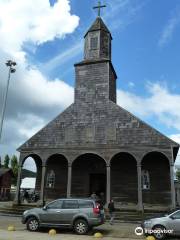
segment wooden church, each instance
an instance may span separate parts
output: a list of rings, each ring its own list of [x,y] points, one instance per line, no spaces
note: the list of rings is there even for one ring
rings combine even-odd
[[[84,56],[82,61],[75,64],[75,74],[76,78],[74,103],[66,109],[37,133],[24,143],[18,150],[20,153],[20,165],[18,179],[17,192],[15,202],[19,203],[21,175],[23,164],[28,157],[32,157],[36,163],[37,169],[36,190],[40,192],[40,198],[42,202],[63,197],[88,197],[94,192],[98,195],[104,195],[105,201],[109,202],[112,197],[117,205],[126,205],[126,207],[142,210],[143,208],[154,206],[163,206],[169,208],[175,208],[174,168],[174,163],[179,149],[179,145],[150,126],[120,106],[116,104],[116,86],[117,76],[111,60],[111,50],[112,38],[111,33],[99,15],[87,32],[84,37]]]

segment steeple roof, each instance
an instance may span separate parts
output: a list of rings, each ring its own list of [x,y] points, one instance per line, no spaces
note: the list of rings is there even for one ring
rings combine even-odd
[[[103,21],[101,17],[98,16],[92,25],[87,32],[84,37],[86,37],[86,36],[88,33],[89,32],[101,30],[109,33],[111,37],[112,38],[111,34],[107,27]]]

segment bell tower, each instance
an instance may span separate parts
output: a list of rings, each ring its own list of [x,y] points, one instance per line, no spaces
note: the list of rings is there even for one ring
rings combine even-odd
[[[84,58],[85,60],[100,59],[104,59],[111,60],[111,42],[112,38],[110,33],[109,31],[100,17],[97,17],[97,18],[91,27],[85,35]]]
[[[94,8],[98,8],[98,16],[87,32],[84,37],[84,59],[80,62],[75,65],[76,82],[75,89],[75,103],[82,104],[92,104],[103,103],[106,101],[112,101],[116,103],[116,81],[117,77],[111,61],[111,45],[112,37],[110,32],[100,16],[100,9],[106,6],[101,6],[99,1],[99,6]]]

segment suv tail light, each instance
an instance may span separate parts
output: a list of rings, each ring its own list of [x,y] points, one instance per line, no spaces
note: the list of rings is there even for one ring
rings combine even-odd
[[[96,207],[93,208],[93,213],[95,214],[99,214],[100,212],[99,205],[97,203]]]

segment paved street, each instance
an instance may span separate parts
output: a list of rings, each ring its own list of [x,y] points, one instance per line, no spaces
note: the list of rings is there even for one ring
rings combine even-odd
[[[72,231],[68,230],[58,230],[56,236],[49,236],[48,234],[48,230],[50,229],[45,229],[40,232],[37,232],[33,233],[26,230],[26,226],[22,224],[21,223],[21,217],[3,216],[0,215],[0,240],[30,240],[34,239],[39,240],[47,240],[52,239],[57,240],[55,239],[62,240],[60,239],[67,240],[87,240],[94,239],[93,233],[97,232],[101,232],[103,235],[105,240],[115,240],[120,239],[118,240],[126,239],[124,240],[141,239],[145,239],[143,236],[139,237],[134,234],[134,231],[138,224],[130,223],[117,223],[112,226],[107,223],[103,225],[96,228],[86,236],[79,236],[73,233]],[[7,231],[7,229],[9,225],[14,225],[16,230],[17,231],[11,232]],[[179,238],[173,238],[173,240],[177,240]]]
[[[55,236],[50,236],[46,233],[31,233],[24,231],[9,232],[0,230],[0,236],[1,240],[30,240],[34,239],[39,240],[47,240],[52,239],[57,240],[55,239],[59,240],[63,239],[64,240],[85,240],[83,239],[89,240],[95,238],[92,236],[79,236],[71,234],[63,234],[59,233]],[[117,238],[107,237],[104,238],[107,240],[117,240]],[[126,238],[126,240],[132,240],[132,238]],[[120,240],[125,238],[118,238]]]
[[[27,239],[25,240],[39,239],[43,239],[44,240],[52,238],[55,240],[55,239],[76,240],[87,239],[92,239],[93,237],[94,232],[101,232],[106,240],[120,239],[124,239],[125,236],[126,240],[135,239],[143,239],[142,237],[138,237],[134,234],[134,230],[137,225],[138,224],[126,223],[115,224],[111,227],[108,223],[96,228],[86,236],[79,236],[73,233],[72,231],[68,230],[58,230],[57,235],[52,237],[51,238],[48,234],[48,229],[46,229],[40,232],[34,233],[28,232],[25,225],[21,224],[21,218],[17,217],[5,216],[0,216],[0,240],[10,240],[10,239],[14,240],[18,239],[19,240],[23,239],[21,240]],[[8,232],[6,228],[10,225],[14,225],[16,230],[15,232]]]

